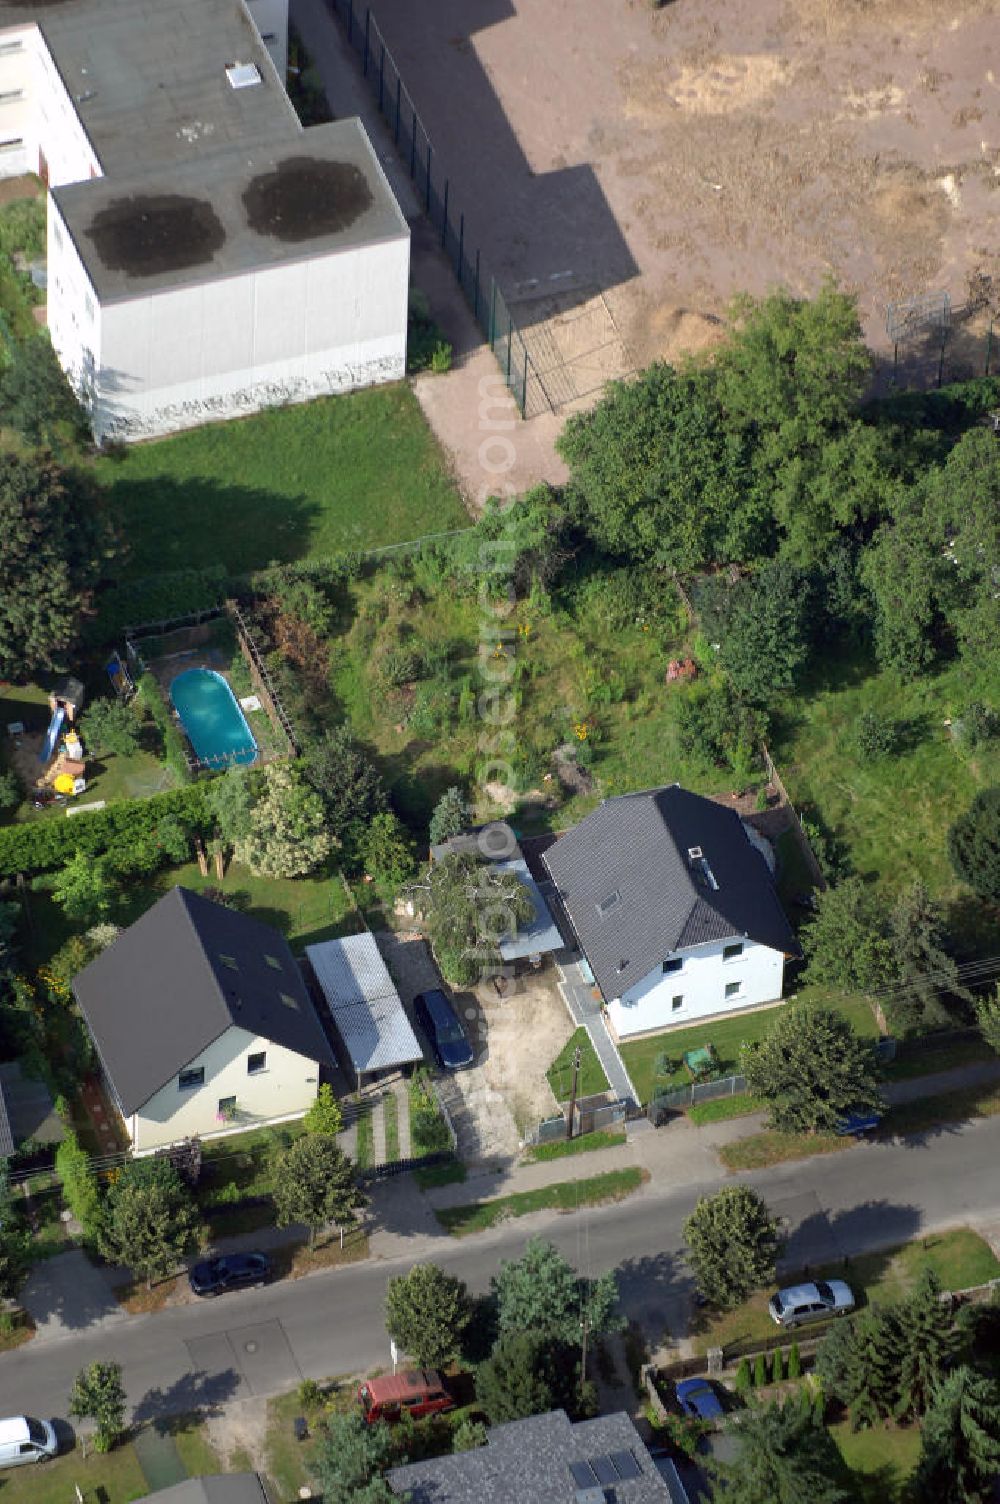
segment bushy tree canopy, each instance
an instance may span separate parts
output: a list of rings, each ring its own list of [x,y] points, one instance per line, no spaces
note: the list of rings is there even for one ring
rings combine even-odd
[[[937,1504],[946,1499],[968,1504],[983,1504],[994,1495],[995,1480],[1000,1470],[1000,1385],[964,1366],[955,1369],[936,1386],[933,1403],[923,1422],[921,1454],[913,1480],[914,1504]]]
[[[896,977],[896,962],[886,928],[884,907],[875,889],[857,877],[848,877],[816,895],[817,915],[803,928],[802,941],[808,964],[805,975],[806,982],[864,992],[877,990]]]
[[[139,744],[138,727],[134,711],[118,699],[104,697],[91,702],[81,721],[81,731],[86,751],[95,755],[111,754],[126,757],[135,754]]]
[[[498,1327],[501,1335],[521,1331],[547,1332],[569,1343],[579,1341],[584,1321],[589,1333],[598,1334],[614,1330],[617,1325],[615,1314],[618,1301],[618,1286],[612,1270],[591,1281],[581,1278],[552,1243],[534,1236],[528,1242],[520,1259],[502,1261],[498,1274],[493,1277],[492,1286],[497,1304]]]
[[[50,456],[6,453],[0,459],[0,678],[21,678],[36,671],[56,668],[73,643],[110,547],[110,537],[105,521],[103,496],[90,477],[61,469]]]
[[[974,798],[968,810],[955,821],[948,834],[949,857],[957,876],[982,898],[993,903],[1000,903],[1000,786],[980,791]]]
[[[307,1133],[293,1142],[279,1158],[276,1165],[274,1199],[279,1227],[301,1223],[308,1227],[311,1245],[319,1228],[331,1222],[344,1223],[350,1221],[354,1209],[362,1204],[364,1198],[356,1185],[352,1163],[339,1147],[334,1136],[321,1133]]]
[[[333,838],[326,825],[324,807],[319,797],[303,780],[295,768],[276,762],[265,768],[263,792],[252,808],[248,833],[234,844],[237,859],[262,876],[291,878],[305,876],[322,864],[333,850]]]
[[[101,1252],[107,1260],[129,1267],[151,1287],[152,1281],[171,1274],[196,1244],[199,1227],[198,1215],[191,1193],[172,1165],[163,1158],[131,1160],[117,1174],[108,1189],[99,1241]]]
[[[509,1332],[497,1342],[492,1354],[479,1368],[476,1387],[478,1402],[495,1425],[562,1407],[573,1417],[579,1410],[579,1352],[548,1333],[534,1331]]]
[[[432,845],[438,844],[458,835],[468,827],[472,818],[472,810],[459,787],[453,786],[447,789],[437,802],[432,813],[429,828],[429,840]]]
[[[842,1013],[826,1008],[789,1004],[777,1012],[763,1039],[743,1046],[743,1068],[749,1091],[769,1105],[771,1125],[777,1130],[794,1132],[833,1131],[841,1119],[851,1111],[871,1112],[880,1105],[881,1098],[876,1079],[875,1058],[870,1042],[857,1036]]]
[[[796,1395],[781,1405],[774,1403],[744,1412],[734,1433],[739,1441],[739,1456],[734,1463],[715,1467],[711,1499],[718,1504],[808,1504],[851,1504],[853,1493],[845,1484],[845,1467],[833,1439],[805,1395]]]
[[[328,731],[308,747],[303,760],[306,778],[324,804],[326,828],[334,838],[352,851],[358,844],[372,817],[387,808],[387,797],[378,771],[351,738],[345,725]]]
[[[69,1398],[68,1411],[71,1416],[83,1419],[94,1419],[96,1426],[94,1445],[98,1452],[109,1452],[123,1432],[126,1401],[121,1365],[113,1361],[94,1361],[78,1373]]]
[[[713,1305],[722,1308],[738,1305],[756,1289],[773,1279],[780,1242],[776,1223],[761,1196],[749,1186],[735,1185],[725,1187],[713,1196],[700,1198],[694,1211],[684,1223],[684,1238],[687,1245],[687,1258],[700,1291]]]
[[[422,1367],[440,1368],[460,1353],[463,1335],[469,1323],[471,1311],[467,1288],[462,1281],[432,1263],[414,1265],[406,1275],[390,1278],[387,1289],[386,1308],[386,1330],[402,1350]]]
[[[766,562],[755,573],[730,586],[722,576],[714,576],[698,590],[697,601],[702,629],[713,644],[718,643],[719,657],[739,695],[753,703],[766,706],[777,694],[792,688],[809,654],[810,591],[807,576],[796,566],[780,560]]]
[[[324,1420],[311,1457],[310,1468],[325,1504],[379,1504],[394,1497],[380,1477],[393,1459],[393,1446],[389,1426],[382,1421],[369,1426],[356,1409],[344,1414],[333,1414]]]
[[[457,985],[467,985],[498,960],[498,943],[534,917],[534,905],[530,893],[514,872],[505,872],[479,860],[475,853],[454,853],[431,866],[426,888],[420,895],[434,952],[446,978]]]

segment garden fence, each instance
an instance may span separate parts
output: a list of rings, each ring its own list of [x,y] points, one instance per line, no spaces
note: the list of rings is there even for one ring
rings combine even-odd
[[[474,248],[466,231],[465,215],[456,202],[450,182],[370,8],[354,0],[326,0],[330,10],[344,25],[347,40],[358,56],[361,68],[430,224],[437,233],[441,247],[523,417],[553,410],[553,406],[494,275],[489,271],[479,247]]]
[[[279,726],[287,741],[289,755],[295,757],[298,751],[298,741],[289,718],[273,684],[265,664],[247,623],[237,603],[230,599],[225,602],[225,609],[233,623],[240,649],[249,670],[254,687],[273,725]]]
[[[746,1079],[744,1075],[737,1074],[711,1081],[687,1083],[676,1088],[659,1091],[655,1089],[647,1109],[647,1115],[656,1124],[667,1112],[674,1109],[682,1109],[705,1102],[742,1094],[746,1091]]]

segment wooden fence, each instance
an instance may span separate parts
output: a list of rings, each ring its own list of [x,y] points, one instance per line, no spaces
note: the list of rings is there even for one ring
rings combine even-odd
[[[238,605],[234,600],[227,600],[224,607],[233,624],[240,649],[247,666],[256,692],[273,725],[281,730],[287,740],[289,755],[296,756],[298,752],[298,742],[290,720],[271,681],[270,676],[248,626]]]
[[[769,751],[767,744],[761,741],[761,750],[769,780],[777,790],[782,804],[790,813],[802,852],[816,887],[823,891],[829,886],[813,852],[799,816]]]

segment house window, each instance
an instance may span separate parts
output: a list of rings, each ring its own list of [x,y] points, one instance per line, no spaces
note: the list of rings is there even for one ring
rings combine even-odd
[[[205,1070],[203,1066],[196,1068],[191,1068],[181,1071],[178,1076],[178,1087],[182,1090],[196,1088],[204,1085],[205,1077]]]
[[[279,994],[282,1002],[287,1006],[294,1009],[298,1009],[299,1005],[298,1000],[292,995],[283,992]]]
[[[12,90],[0,91],[0,104],[15,102],[24,98],[24,89],[14,89]]]
[[[727,999],[740,995],[742,988],[742,982],[738,981],[734,981],[726,984],[725,989],[725,998]]]
[[[683,995],[676,995],[672,997],[671,1006],[673,1012],[679,1011],[683,1005]]]
[[[238,971],[239,968],[235,957],[225,954],[220,953],[218,958],[221,963],[231,969]]]
[[[730,961],[736,959],[742,955],[744,947],[742,942],[724,945],[722,955],[724,961]]]
[[[664,975],[672,974],[681,970],[683,965],[683,957],[673,957],[662,962],[662,971]]]
[[[9,55],[23,50],[23,39],[16,39],[0,44],[0,55]]]
[[[265,961],[271,968],[279,971],[283,969],[281,961],[276,957],[270,954],[265,954]]]
[[[229,1096],[218,1099],[218,1116],[221,1118],[231,1118],[235,1115],[237,1106],[237,1100],[236,1096]]]
[[[248,1074],[252,1075],[266,1071],[266,1052],[250,1053],[247,1059],[247,1066]]]

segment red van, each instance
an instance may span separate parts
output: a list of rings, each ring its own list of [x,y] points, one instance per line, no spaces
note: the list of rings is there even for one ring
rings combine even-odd
[[[412,1370],[393,1375],[387,1375],[366,1381],[359,1387],[357,1396],[367,1423],[372,1424],[379,1420],[395,1422],[405,1413],[416,1419],[454,1408],[454,1401],[447,1392],[440,1374],[434,1370]]]

